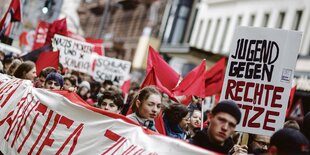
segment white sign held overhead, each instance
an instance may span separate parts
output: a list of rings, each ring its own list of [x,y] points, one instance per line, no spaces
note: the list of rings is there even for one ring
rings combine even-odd
[[[111,58],[102,56],[96,56],[95,61],[95,66],[93,74],[93,78],[97,81],[101,82],[105,80],[110,80],[115,83],[121,85],[122,85],[129,75],[130,70],[131,66],[131,62],[118,59]]]
[[[288,102],[290,93],[293,74],[301,41],[302,32],[274,29],[246,27],[238,27],[235,32],[231,45],[229,59],[227,66],[224,82],[221,95],[221,100],[229,99],[235,101],[240,107],[242,114],[242,118],[236,129],[236,130],[255,134],[267,135],[271,136],[274,132],[283,127]]]
[[[74,70],[89,74],[91,75],[92,61],[92,49],[94,45],[84,42],[72,39],[72,38],[67,37],[56,34],[53,40],[53,48],[60,51],[59,61],[63,66],[68,68]]]

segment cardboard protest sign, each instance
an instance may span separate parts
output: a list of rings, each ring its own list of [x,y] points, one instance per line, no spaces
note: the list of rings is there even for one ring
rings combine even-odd
[[[129,75],[130,70],[131,66],[131,62],[123,60],[112,58],[102,56],[98,56],[98,54],[95,59],[95,65],[93,74],[93,78],[97,81],[102,82],[105,80],[110,80],[119,85],[122,85]]]
[[[206,154],[211,155],[216,153],[193,146],[183,141],[164,136],[153,132],[149,129],[143,128],[129,119],[121,115],[110,113],[100,109],[92,107],[86,104],[73,102],[61,95],[47,90],[34,88],[31,82],[26,80],[14,79],[10,80],[4,77],[6,75],[0,74],[0,142],[0,151],[4,154],[9,154],[13,155],[22,154],[131,154],[147,154],[151,155],[160,154],[177,154],[181,155],[194,154]]]
[[[242,27],[238,27],[234,35],[230,51],[229,60],[227,67],[221,96],[221,100],[228,99],[236,101],[240,108],[242,113],[242,118],[236,130],[251,133],[265,135],[271,135],[277,130],[283,127],[291,86],[292,79],[301,40],[301,32],[274,29]]]
[[[59,62],[64,65],[63,66],[68,68],[74,70],[89,74],[90,76],[92,73],[91,69],[92,67],[92,51],[91,51],[94,45],[84,42],[72,39],[72,38],[67,37],[56,34],[53,40],[53,48],[60,51]]]

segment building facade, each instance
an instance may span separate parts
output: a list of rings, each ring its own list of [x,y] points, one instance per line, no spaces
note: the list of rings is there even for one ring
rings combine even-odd
[[[151,37],[157,38],[159,33],[160,22],[164,11],[164,7],[166,3],[166,0],[83,0],[80,5],[79,12],[81,24],[85,33],[85,37],[103,38],[104,42],[105,50],[107,56],[126,60],[131,61],[134,59],[139,41],[139,38],[145,33],[150,33]]]
[[[300,52],[300,56],[310,55],[310,1],[306,0],[259,0],[255,1],[251,0],[203,0],[199,6],[199,11],[190,41],[190,45],[202,49],[216,53],[228,54],[232,37],[234,30],[237,26],[244,26],[265,27],[299,31],[303,32],[303,37]]]
[[[299,31],[303,32],[302,40],[300,48],[300,51],[293,51],[295,52],[299,52],[299,56],[296,65],[294,77],[296,85],[297,85],[294,100],[294,106],[298,107],[297,104],[302,104],[300,112],[303,113],[310,111],[310,104],[308,104],[310,100],[310,89],[309,85],[310,81],[310,7],[310,1],[306,0],[261,0],[257,1],[247,0],[206,0],[201,2],[197,18],[190,41],[190,45],[200,49],[206,50],[218,54],[228,55],[231,42],[234,30],[237,26],[245,26],[264,27]]]

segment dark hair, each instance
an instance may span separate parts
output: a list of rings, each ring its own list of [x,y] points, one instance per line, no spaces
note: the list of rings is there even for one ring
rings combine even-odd
[[[173,126],[179,124],[182,120],[189,112],[189,110],[183,105],[178,103],[174,103],[170,105],[164,112],[164,117],[168,122],[169,124]]]
[[[12,76],[15,72],[15,71],[22,62],[22,61],[18,59],[14,59],[9,67],[7,71],[7,74]]]
[[[43,77],[46,78],[49,73],[53,72],[57,72],[57,70],[53,67],[48,67],[44,68],[44,69],[40,71],[39,76],[39,77]]]
[[[309,142],[305,136],[298,130],[291,128],[284,128],[275,132],[271,137],[270,142],[270,146],[276,146],[278,151],[278,154],[286,153],[289,154],[309,154]]]
[[[144,87],[144,88],[140,90],[139,94],[135,96],[136,97],[132,100],[131,105],[132,103],[132,111],[135,112],[137,111],[138,107],[136,107],[136,104],[135,104],[138,99],[141,103],[142,103],[149,98],[150,95],[155,94],[162,96],[158,89],[154,86],[148,86]]]
[[[35,67],[35,64],[31,61],[26,61],[22,63],[21,63],[15,71],[14,74],[15,77],[18,78],[24,79],[25,78],[24,76]]]
[[[113,82],[110,80],[106,80],[102,83],[103,87],[104,87],[108,85],[113,85]]]
[[[100,97],[98,101],[98,105],[100,108],[103,103],[104,98],[105,99],[109,99],[113,101],[113,103],[118,107],[118,111],[120,108],[121,110],[124,104],[123,98],[122,98],[121,94],[115,93],[117,92],[109,91],[104,91],[102,95]]]
[[[66,76],[65,78],[64,76],[64,81],[68,80],[71,84],[73,87],[77,87],[77,81],[74,77],[70,76]]]

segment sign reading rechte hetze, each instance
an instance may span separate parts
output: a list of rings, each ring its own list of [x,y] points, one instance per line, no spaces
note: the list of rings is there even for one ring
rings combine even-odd
[[[117,84],[122,85],[129,75],[131,64],[131,62],[118,59],[111,58],[102,56],[96,56],[95,61],[96,61],[94,70],[93,74],[93,78],[97,81],[101,82],[105,80],[110,80]]]
[[[84,42],[80,41],[67,37],[55,34],[53,41],[53,48],[59,50],[60,52],[59,60],[60,62],[63,66],[73,70],[79,71],[84,73],[91,74],[92,60],[91,62],[92,56],[92,50],[94,45]]]
[[[221,96],[221,100],[228,99],[236,101],[240,108],[242,113],[242,118],[236,130],[251,133],[265,135],[272,135],[277,130],[283,127],[288,102],[291,88],[291,84],[300,44],[302,33],[300,32],[274,29],[262,28],[238,27],[233,38],[230,50],[229,61],[227,67]]]

